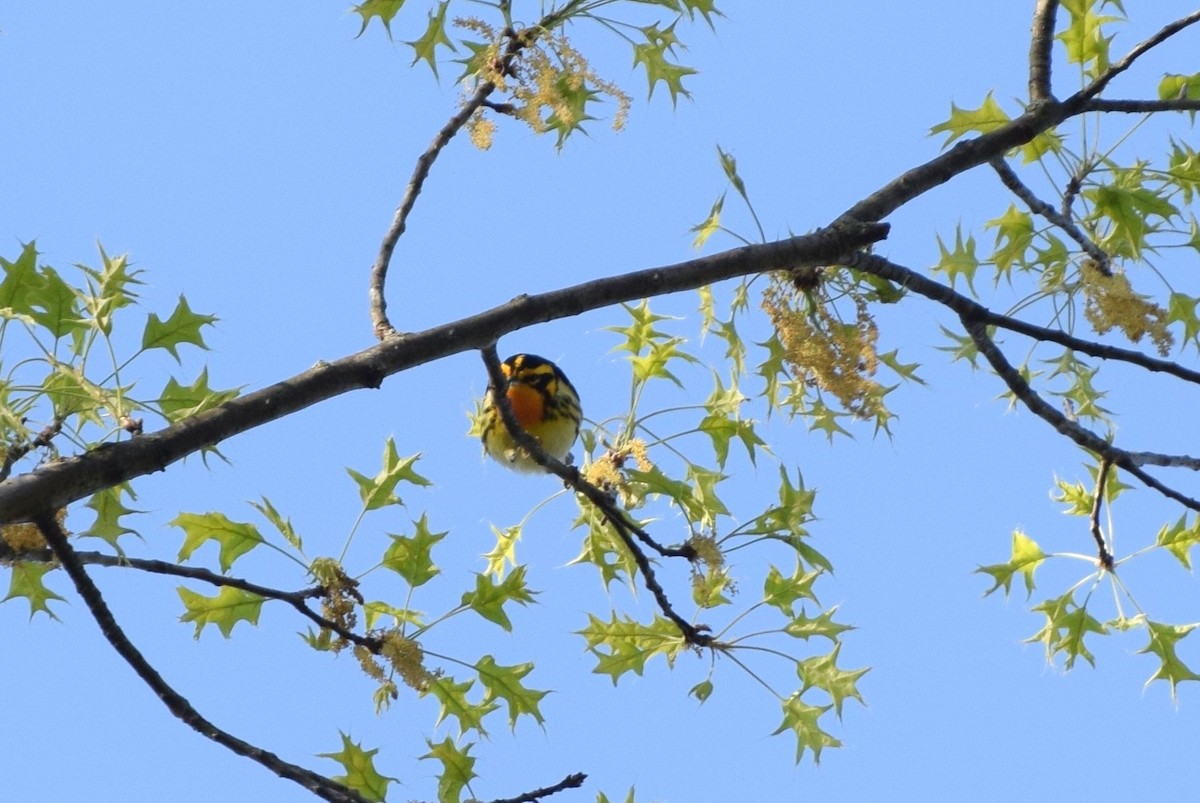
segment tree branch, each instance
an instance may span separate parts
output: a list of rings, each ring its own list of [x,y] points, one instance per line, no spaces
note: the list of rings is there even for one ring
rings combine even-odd
[[[582,786],[587,777],[585,773],[575,773],[567,776],[561,781],[553,785],[528,792],[512,798],[496,799],[489,803],[534,803],[539,800],[565,790]]]
[[[14,445],[7,449],[0,467],[0,483],[9,477],[13,466],[32,450],[49,446],[55,436],[61,432],[62,418],[55,417],[51,422],[31,440]]]
[[[1100,525],[1100,514],[1104,503],[1106,483],[1112,464],[1108,458],[1101,458],[1097,476],[1096,486],[1090,518],[1090,531],[1097,545],[1100,564],[1110,572],[1114,570],[1114,559],[1106,544]]]
[[[521,427],[504,392],[506,382],[495,346],[491,344],[480,350],[489,375],[489,392],[505,427],[519,448],[524,449],[536,463],[560,478],[570,487],[585,497],[597,507],[630,552],[643,576],[643,582],[654,597],[664,615],[675,624],[688,644],[700,647],[712,645],[713,639],[704,626],[694,626],[676,612],[658,581],[648,558],[635,542],[634,537],[652,545],[661,552],[693,559],[696,553],[689,547],[667,550],[657,544],[650,536],[628,521],[625,513],[616,507],[603,491],[584,479],[576,467],[568,465],[547,454],[538,441]]]
[[[1153,113],[1175,111],[1200,111],[1200,99],[1182,98],[1162,100],[1144,100],[1124,99],[1108,100],[1100,98],[1089,100],[1083,111],[1095,112]]]
[[[370,273],[369,288],[370,313],[374,334],[381,340],[398,334],[386,315],[385,287],[387,274],[396,245],[406,229],[407,220],[434,163],[443,149],[481,106],[487,106],[499,111],[501,104],[490,104],[487,99],[496,89],[495,83],[486,81],[479,84],[469,100],[449,119],[417,161],[401,202],[385,235]],[[569,7],[549,13],[533,26],[519,30],[507,28],[500,35],[508,39],[498,70],[503,74],[508,74],[521,50],[535,42],[544,32],[549,31],[570,11]],[[509,9],[503,9],[507,18]]]
[[[1061,213],[1048,203],[1040,199],[1023,183],[1003,158],[998,157],[989,162],[1005,186],[1026,204],[1032,212],[1041,216],[1059,228],[1078,244],[1097,263],[1099,270],[1107,276],[1112,276],[1110,256],[1084,234],[1067,215]]]
[[[380,648],[379,640],[353,633],[314,611],[305,604],[305,600],[323,596],[326,592],[324,588],[317,586],[295,591],[286,591],[261,585],[236,577],[219,574],[203,568],[183,566],[173,562],[113,555],[97,552],[74,551],[75,559],[82,565],[92,565],[114,568],[129,568],[150,573],[201,581],[219,587],[228,586],[269,599],[286,603],[320,627],[332,631],[346,640],[365,647],[377,654]],[[51,550],[14,550],[0,540],[0,561],[20,561],[49,563],[57,558]]]
[[[391,223],[381,243],[378,254],[370,272],[369,289],[370,313],[374,334],[381,340],[398,334],[386,315],[385,285],[388,271],[395,247],[406,229],[407,219],[439,154],[495,89],[495,85],[489,81],[480,85],[470,99],[451,117],[434,138],[428,147],[418,158],[404,194]]]
[[[834,264],[853,251],[887,237],[887,224],[849,222],[771,243],[747,246],[675,264],[609,277],[534,296],[521,296],[491,310],[417,333],[390,338],[356,354],[328,363],[322,362],[297,376],[229,401],[209,411],[135,439],[103,445],[84,454],[50,464],[0,483],[0,524],[26,520],[46,509],[57,509],[113,485],[159,470],[197,451],[330,398],[353,390],[378,387],[386,377],[443,357],[494,343],[501,335],[532,325],[627,301],[691,289],[727,279],[781,268]]]
[[[1190,509],[1200,512],[1200,501],[1184,495],[1154,478],[1146,472],[1131,458],[1130,453],[1116,447],[1096,434],[1072,421],[1040,397],[1011,364],[987,334],[986,323],[963,314],[960,319],[978,349],[997,374],[1013,393],[1030,411],[1050,424],[1054,429],[1085,449],[1123,469],[1153,489]]]
[[[1031,101],[1041,101],[1053,99],[1051,84],[1051,60],[1058,0],[1038,0],[1034,13],[1031,35],[1030,54],[1029,96]]]
[[[219,728],[196,711],[189,702],[171,687],[128,639],[116,621],[98,589],[87,574],[68,541],[67,536],[52,513],[40,512],[34,516],[34,521],[49,546],[63,566],[105,637],[116,651],[160,699],[172,714],[200,734],[242,756],[257,762],[281,777],[299,784],[323,799],[335,803],[367,803],[358,793],[314,772],[285,761],[274,754],[238,738]]]
[[[1137,366],[1151,372],[1165,373],[1188,382],[1200,384],[1200,371],[1192,370],[1172,361],[1156,358],[1135,350],[1106,345],[1080,338],[1059,330],[1028,323],[1019,319],[998,313],[940,283],[930,279],[910,269],[891,262],[877,255],[861,252],[852,255],[841,264],[885,278],[941,304],[958,314],[1041,341],[1052,342],[1099,359],[1116,360]]]

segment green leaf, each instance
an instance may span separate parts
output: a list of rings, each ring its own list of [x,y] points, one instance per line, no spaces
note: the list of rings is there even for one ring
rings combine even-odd
[[[78,266],[89,276],[89,286],[92,292],[83,296],[83,306],[89,316],[90,324],[107,336],[111,334],[113,315],[120,309],[135,303],[137,296],[132,290],[132,285],[142,284],[136,277],[141,271],[131,271],[126,255],[110,258],[102,247],[98,246],[103,268],[98,270],[82,265]]]
[[[805,571],[803,566],[798,562],[792,576],[786,579],[775,566],[771,566],[764,584],[763,601],[779,610],[790,618],[794,616],[793,605],[797,600],[810,599],[820,604],[811,587],[824,572],[820,570]]]
[[[14,263],[0,257],[0,267],[3,271],[4,277],[0,284],[0,309],[9,308],[16,313],[33,316],[36,311],[33,301],[46,287],[46,277],[38,270],[37,263],[38,253],[34,241],[23,245],[21,253]]]
[[[208,541],[214,541],[220,546],[219,559],[222,573],[227,573],[236,560],[263,542],[262,536],[253,524],[233,521],[217,511],[203,514],[181,513],[167,524],[183,529],[185,538],[178,555],[178,561],[183,562],[189,559],[196,549]]]
[[[1191,341],[1200,351],[1200,320],[1197,316],[1196,311],[1200,299],[1177,292],[1172,292],[1169,297],[1167,323],[1178,323],[1182,325],[1184,330],[1182,339],[1184,343]]]
[[[225,638],[230,638],[232,629],[238,621],[246,621],[253,625],[257,624],[264,598],[258,595],[229,586],[223,586],[215,597],[207,597],[180,585],[177,590],[187,612],[179,618],[184,622],[194,622],[196,626],[194,637],[198,639],[205,625],[215,624]]]
[[[560,151],[571,133],[584,130],[582,123],[596,119],[586,112],[587,104],[596,100],[602,94],[589,86],[586,80],[581,80],[575,75],[564,71],[554,79],[554,94],[558,101],[551,105],[552,113],[543,121],[547,130],[555,131],[557,135],[556,146]]]
[[[364,33],[372,17],[379,17],[387,32],[389,39],[391,38],[390,24],[403,4],[405,0],[364,0],[366,1],[353,7],[353,11],[362,17],[362,25],[359,33],[356,38]]]
[[[693,600],[698,607],[706,609],[726,604],[731,604],[732,600],[722,592],[729,590],[733,593],[736,589],[727,569],[723,568],[708,567],[704,570],[693,571],[692,578],[692,594]]]
[[[492,532],[496,539],[496,544],[494,548],[483,555],[488,561],[486,573],[501,581],[505,576],[507,567],[516,567],[518,564],[515,552],[516,544],[519,540],[522,532],[522,526],[518,524],[502,530],[492,525]]]
[[[447,10],[449,5],[449,0],[443,0],[439,3],[436,11],[428,13],[428,24],[425,32],[418,40],[405,42],[416,51],[412,64],[416,64],[419,60],[424,60],[429,64],[434,75],[438,77],[436,58],[436,48],[443,45],[456,53],[456,49],[446,33],[445,27]]]
[[[597,792],[597,803],[613,803],[608,796],[602,792]],[[635,788],[631,786],[624,803],[635,803]],[[638,2],[654,2],[657,0],[635,0]]]
[[[82,313],[77,292],[53,268],[43,267],[40,272],[44,283],[29,296],[34,309],[32,315],[33,319],[53,335],[57,339],[70,334],[80,335],[86,327],[81,318]]]
[[[1179,211],[1165,196],[1165,188],[1151,189],[1143,186],[1143,174],[1139,168],[1114,171],[1114,179],[1111,183],[1084,190],[1083,195],[1093,203],[1090,218],[1098,224],[1105,219],[1111,224],[1098,244],[1110,253],[1139,260],[1147,244],[1148,235],[1160,229],[1161,223],[1179,216]]]
[[[128,495],[132,501],[137,498],[129,482],[124,482],[97,492],[90,497],[86,505],[96,513],[96,518],[88,529],[80,533],[80,537],[97,537],[107,542],[119,553],[123,553],[118,543],[119,536],[129,534],[138,534],[133,529],[123,526],[119,520],[126,515],[145,512],[126,507],[121,500],[122,494]]]
[[[422,628],[425,624],[425,618],[421,612],[408,608],[400,608],[381,601],[368,601],[363,603],[364,621],[365,627],[369,630],[376,628],[377,624],[382,617],[387,616],[392,617],[394,627],[399,627],[408,623]]]
[[[825,638],[837,644],[841,633],[855,629],[850,625],[845,625],[834,621],[833,617],[837,610],[837,605],[811,619],[804,609],[784,628],[784,632],[791,636],[805,640],[818,636]]]
[[[65,599],[45,587],[43,580],[44,575],[57,567],[53,564],[18,561],[11,565],[11,573],[9,591],[1,602],[21,597],[27,599],[30,607],[30,620],[37,612],[43,612],[53,619],[59,619],[48,606],[49,600],[61,600]]]
[[[996,245],[990,260],[995,264],[998,276],[1011,277],[1011,269],[1015,266],[1026,269],[1030,266],[1025,256],[1033,243],[1035,228],[1031,214],[1019,210],[1011,204],[1001,217],[988,221],[984,226],[996,229]]]
[[[989,595],[1002,586],[1006,595],[1010,593],[1013,576],[1018,573],[1023,575],[1028,597],[1035,587],[1034,573],[1041,564],[1045,557],[1037,543],[1018,530],[1013,532],[1010,562],[979,567],[976,572],[990,575],[995,583],[984,594]]]
[[[868,672],[869,668],[847,671],[837,667],[837,660],[842,644],[837,642],[830,653],[822,656],[814,656],[800,661],[796,668],[803,685],[799,695],[814,687],[823,691],[831,697],[837,717],[841,718],[843,702],[848,698],[856,699],[861,703],[866,704],[857,688],[857,681]]]
[[[1062,6],[1069,14],[1069,27],[1055,36],[1066,45],[1068,62],[1083,65],[1088,76],[1093,77],[1108,68],[1110,64],[1108,56],[1112,36],[1104,36],[1104,26],[1115,21],[1119,21],[1119,17],[1095,14],[1093,0],[1063,0]]]
[[[1052,129],[1041,132],[1030,141],[1019,148],[1023,164],[1028,164],[1040,161],[1047,153],[1058,154],[1063,150],[1064,140],[1062,136]]]
[[[354,790],[367,800],[379,803],[385,800],[388,784],[399,779],[383,776],[377,772],[373,761],[380,748],[363,750],[360,743],[355,743],[344,733],[339,732],[343,743],[342,750],[336,753],[321,753],[319,757],[332,759],[342,765],[345,774],[331,777],[332,780]]]
[[[638,675],[642,674],[646,661],[657,655],[663,655],[671,665],[675,657],[686,645],[677,627],[664,617],[656,616],[651,625],[645,625],[627,617],[620,618],[614,613],[607,623],[590,614],[588,626],[577,632],[585,637],[587,647],[599,661],[593,673],[609,675],[615,687],[621,675],[631,671]]]
[[[692,227],[689,231],[697,233],[693,241],[693,247],[700,250],[710,237],[721,229],[721,215],[726,193],[722,193],[713,204],[706,219]]]
[[[932,271],[945,273],[949,280],[951,288],[955,288],[956,280],[960,275],[964,277],[972,294],[976,293],[972,282],[980,262],[975,253],[976,243],[973,235],[969,235],[964,243],[961,227],[957,225],[954,250],[949,251],[939,234],[937,240],[941,257],[938,263],[932,267]]]
[[[396,486],[402,481],[421,486],[430,486],[429,480],[415,472],[412,467],[422,457],[419,453],[407,458],[400,458],[393,438],[389,437],[386,442],[382,462],[382,467],[374,478],[369,478],[351,469],[346,470],[359,487],[360,496],[366,511],[403,503],[394,493]]]
[[[685,514],[690,521],[699,521],[705,514],[697,498],[692,485],[687,482],[669,477],[656,465],[652,465],[648,470],[626,469],[626,474],[630,480],[640,486],[640,495],[658,494],[666,497],[677,505]]]
[[[208,383],[208,371],[205,367],[191,385],[183,386],[174,377],[170,378],[160,394],[158,401],[159,411],[168,422],[173,424],[185,419],[214,408],[238,396],[240,390],[213,390]]]
[[[267,497],[263,495],[261,504],[257,502],[250,502],[251,506],[260,512],[276,529],[291,547],[302,553],[303,549],[302,539],[296,532],[289,518],[284,518]]]
[[[510,666],[498,665],[492,656],[487,655],[476,661],[475,668],[485,689],[485,694],[481,704],[485,705],[497,699],[505,701],[508,707],[510,727],[514,729],[518,718],[522,715],[531,716],[540,726],[545,722],[539,708],[539,702],[550,692],[531,689],[520,683],[534,668],[533,663],[524,663]]]
[[[1190,205],[1200,188],[1200,153],[1186,144],[1173,141],[1167,174],[1172,182],[1181,190],[1185,205]]]
[[[766,442],[756,433],[753,421],[740,418],[738,412],[741,405],[746,399],[736,387],[725,389],[719,376],[713,375],[717,386],[704,404],[709,413],[698,425],[697,429],[710,437],[719,468],[724,468],[728,455],[730,442],[736,437],[741,441],[753,465],[756,459],[756,448],[766,446]]]
[[[1200,99],[1200,72],[1189,75],[1179,74],[1167,74],[1161,79],[1158,89],[1158,96],[1161,100],[1184,99]]]
[[[1072,590],[1060,597],[1048,600],[1030,609],[1045,614],[1046,622],[1043,628],[1025,642],[1042,642],[1046,649],[1047,661],[1053,663],[1055,656],[1062,652],[1065,656],[1065,670],[1071,670],[1077,657],[1082,657],[1094,666],[1094,657],[1083,641],[1089,633],[1107,636],[1107,628],[1087,612],[1086,606],[1078,606],[1074,600],[1074,591]]]
[[[418,522],[414,522],[415,532],[412,537],[388,534],[393,541],[385,552],[382,563],[385,567],[399,574],[415,588],[427,582],[439,573],[440,569],[432,562],[431,552],[434,545],[443,540],[448,532],[432,533],[428,526],[427,515],[423,514]]]
[[[973,132],[984,133],[994,130],[1008,123],[1012,119],[1000,108],[989,91],[982,105],[976,109],[963,109],[952,103],[950,119],[932,127],[930,133],[932,135],[944,132],[948,134],[947,140],[943,143],[944,147],[959,138]]]
[[[1194,519],[1191,526],[1186,526],[1186,513],[1173,526],[1164,525],[1157,534],[1156,545],[1166,549],[1179,560],[1186,569],[1191,570],[1190,549],[1200,543],[1200,516]]]
[[[712,694],[714,687],[712,681],[707,679],[692,687],[689,691],[689,695],[694,696],[700,703],[704,703]]]
[[[1159,98],[1163,100],[1182,99],[1200,99],[1200,72],[1191,75],[1173,74],[1167,74],[1161,81],[1158,88]],[[1188,116],[1194,121],[1196,112],[1189,109]]]
[[[533,592],[528,589],[525,580],[525,566],[517,566],[507,578],[499,582],[494,582],[488,574],[476,573],[476,586],[474,591],[465,592],[462,597],[461,604],[470,608],[484,618],[500,626],[510,633],[513,625],[503,607],[506,602],[515,602],[524,606],[535,601]]]
[[[1170,625],[1146,620],[1149,636],[1149,643],[1137,654],[1153,654],[1160,660],[1160,666],[1146,682],[1147,686],[1157,680],[1163,680],[1169,683],[1172,700],[1177,700],[1177,685],[1182,682],[1200,680],[1200,675],[1192,671],[1177,655],[1177,643],[1192,632],[1200,624],[1194,623],[1183,625]]]
[[[821,728],[819,722],[820,717],[831,709],[833,705],[813,706],[804,702],[798,692],[783,701],[782,706],[784,714],[784,720],[772,735],[777,735],[789,729],[795,733],[797,740],[796,764],[800,763],[807,749],[812,751],[814,763],[819,763],[821,750],[827,747],[841,747],[841,742]]]
[[[176,347],[183,343],[190,343],[204,350],[208,350],[200,330],[204,326],[211,325],[218,319],[214,316],[198,314],[191,310],[185,297],[181,295],[174,311],[164,323],[154,312],[149,315],[143,333],[142,350],[161,348],[167,350],[179,362],[180,358]]]
[[[646,39],[645,43],[634,44],[634,66],[643,65],[649,82],[649,96],[652,97],[656,85],[660,82],[664,83],[671,95],[673,106],[677,102],[678,96],[690,97],[690,93],[682,87],[682,81],[686,76],[697,74],[695,70],[667,60],[667,55],[672,52],[677,42],[674,32],[675,22],[665,29],[660,29],[656,24],[640,29]]]
[[[442,742],[437,744],[427,740],[431,751],[419,758],[437,760],[443,765],[438,784],[438,803],[460,803],[463,788],[477,775],[473,770],[476,759],[470,756],[469,752],[473,744],[468,743],[460,751],[448,736]]]
[[[436,724],[442,723],[448,717],[454,717],[458,722],[460,736],[473,729],[485,737],[487,733],[483,725],[483,718],[499,707],[499,703],[487,698],[479,704],[471,703],[465,695],[475,685],[472,679],[457,684],[451,676],[436,677],[427,687],[426,692],[436,698],[441,704]]]

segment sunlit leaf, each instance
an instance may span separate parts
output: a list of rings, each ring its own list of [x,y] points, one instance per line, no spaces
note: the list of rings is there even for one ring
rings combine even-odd
[[[350,788],[369,801],[379,803],[386,798],[388,784],[399,779],[380,775],[375,768],[375,757],[380,749],[365,750],[345,733],[341,733],[342,748],[339,752],[317,754],[323,758],[329,758],[341,764],[344,770],[344,774],[332,776],[331,780]]]
[[[215,596],[208,597],[181,586],[176,589],[185,608],[185,612],[179,619],[184,622],[194,622],[196,626],[194,635],[198,640],[204,627],[210,624],[216,625],[225,638],[230,638],[233,627],[240,621],[246,621],[253,625],[257,624],[264,598],[255,594],[229,586],[223,586]]]
[[[183,529],[185,538],[178,555],[179,562],[187,561],[198,547],[209,541],[215,541],[219,546],[219,561],[222,572],[228,572],[236,560],[263,542],[262,536],[253,524],[233,521],[220,512],[210,512],[205,514],[181,513],[167,524]]]

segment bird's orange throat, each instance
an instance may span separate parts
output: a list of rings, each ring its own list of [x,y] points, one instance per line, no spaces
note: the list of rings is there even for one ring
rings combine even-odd
[[[516,419],[527,432],[533,429],[542,419],[544,413],[545,401],[541,393],[527,385],[519,384],[511,384],[508,388],[506,394]]]

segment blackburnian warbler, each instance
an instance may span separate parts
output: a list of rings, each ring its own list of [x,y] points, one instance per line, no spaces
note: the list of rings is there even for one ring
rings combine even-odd
[[[537,439],[545,453],[559,460],[566,459],[578,436],[582,415],[579,397],[574,387],[559,367],[548,360],[532,354],[516,354],[506,359],[501,366],[506,382],[503,391],[518,422],[525,431]],[[517,445],[505,427],[489,391],[485,397],[479,422],[483,444],[488,454],[502,464],[517,471],[530,472],[542,470],[532,457]]]

